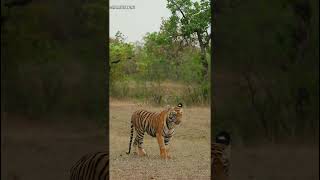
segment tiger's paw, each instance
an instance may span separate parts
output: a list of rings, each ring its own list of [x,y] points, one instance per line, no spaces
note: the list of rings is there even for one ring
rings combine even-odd
[[[171,157],[164,153],[162,154],[160,154],[161,159],[162,159],[166,160],[171,158]]]
[[[138,155],[141,156],[146,156],[146,153],[144,149],[142,148],[138,148]]]
[[[167,159],[167,153],[165,148],[161,147],[160,150],[160,155],[161,159]]]
[[[166,153],[167,159],[171,159],[170,153],[169,152],[169,148],[166,148]]]

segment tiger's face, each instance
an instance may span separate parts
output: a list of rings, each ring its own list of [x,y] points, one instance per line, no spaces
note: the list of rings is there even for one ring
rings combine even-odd
[[[177,112],[176,112],[173,110],[172,109],[169,113],[168,117],[168,121],[171,123],[176,123],[177,119]]]
[[[179,114],[179,112],[173,110],[173,111],[170,112],[168,116],[169,123],[170,122],[176,124],[174,125],[179,125],[181,122],[181,114]]]
[[[180,102],[177,106],[173,107],[168,106],[167,109],[169,113],[168,114],[167,118],[169,123],[174,123],[175,125],[179,125],[181,123],[183,110],[182,108],[182,104]]]

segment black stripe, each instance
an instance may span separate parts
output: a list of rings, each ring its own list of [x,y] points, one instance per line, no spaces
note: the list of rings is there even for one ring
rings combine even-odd
[[[105,156],[100,156],[97,160],[96,162],[93,170],[94,170],[93,177],[94,180],[96,176],[97,167],[100,162],[104,157]]]
[[[88,160],[86,166],[87,170],[86,168],[86,174],[84,175],[88,174],[89,179],[90,178],[92,173],[92,169],[91,168],[94,161],[93,161],[96,157],[99,153],[100,154],[100,152],[99,152],[97,153],[96,153],[89,159]],[[89,170],[89,175],[88,173]]]
[[[87,161],[87,159],[84,159],[83,163],[81,164],[80,165],[80,166],[77,171],[76,175],[77,179],[81,179],[80,178],[83,172],[83,170],[82,170]]]
[[[84,156],[78,161],[77,162],[71,169],[70,172],[71,170],[71,177],[74,178],[75,178],[76,174],[77,174],[79,173],[75,173],[79,170],[79,166],[87,159],[89,155],[88,154]]]
[[[166,125],[168,129],[169,131],[170,129],[168,125],[169,124],[166,119]]]
[[[151,122],[150,115],[151,117],[152,113],[148,113],[146,116],[146,120],[150,120],[148,121]]]
[[[92,163],[94,159],[93,158],[95,158],[95,157],[97,154],[98,153],[94,154],[91,158],[93,159],[88,160],[85,164],[82,165],[86,168],[82,171],[85,172],[81,177],[87,177],[88,173],[90,174],[91,171],[89,172],[87,171],[91,170],[91,166]]]
[[[105,180],[106,178],[106,174],[104,174],[103,178],[102,176],[105,171],[106,173],[106,169],[108,165],[107,161],[108,163],[108,157],[104,157],[106,158],[106,161],[104,165],[102,170],[100,171],[99,175],[99,179],[104,179]],[[107,156],[106,154],[105,156]]]

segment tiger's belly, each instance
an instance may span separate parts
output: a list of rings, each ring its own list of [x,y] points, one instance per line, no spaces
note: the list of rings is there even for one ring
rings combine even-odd
[[[172,137],[174,133],[174,129],[171,129],[169,130],[165,128],[163,130],[162,136],[168,138]],[[147,134],[153,137],[156,137],[156,131],[153,129],[148,129],[144,131],[148,133]]]
[[[146,131],[148,135],[153,136],[151,137],[156,137],[156,131],[153,129],[148,129],[150,130],[147,129]]]

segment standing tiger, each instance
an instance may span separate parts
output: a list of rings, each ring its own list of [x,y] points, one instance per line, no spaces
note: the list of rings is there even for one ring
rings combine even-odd
[[[173,135],[175,130],[175,126],[181,123],[182,115],[183,111],[181,102],[178,105],[174,107],[170,107],[160,112],[151,112],[144,110],[140,110],[136,111],[132,114],[131,121],[131,133],[129,145],[129,150],[126,154],[130,154],[134,128],[135,128],[136,132],[136,136],[133,145],[137,150],[138,156],[143,156],[147,154],[143,148],[143,140],[145,131],[151,136],[156,137],[159,145],[160,151],[160,157],[164,159],[170,159],[169,150],[168,146],[171,139]]]
[[[229,178],[229,174],[230,162],[229,163],[230,157],[230,153],[231,149],[230,144],[230,136],[227,132],[223,131],[224,132],[221,132],[216,136],[215,141],[211,146],[211,154],[212,162],[211,160],[212,166],[211,165],[212,171],[212,179],[215,180],[226,180]]]
[[[96,152],[94,153],[90,153],[85,155],[71,168],[70,173],[70,180],[107,180],[109,177],[109,160],[108,153],[106,152]]]

